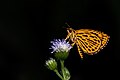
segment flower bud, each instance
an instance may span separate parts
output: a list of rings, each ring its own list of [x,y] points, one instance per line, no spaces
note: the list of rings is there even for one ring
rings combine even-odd
[[[57,61],[56,63],[55,59],[51,58],[50,59],[46,61],[46,67],[51,70],[53,70],[57,69]]]

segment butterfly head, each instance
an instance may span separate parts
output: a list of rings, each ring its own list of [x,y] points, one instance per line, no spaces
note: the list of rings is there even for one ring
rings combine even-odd
[[[75,35],[76,36],[75,30],[73,29],[66,23],[68,27],[67,29],[66,27],[68,34],[67,40],[69,38],[73,43],[76,39]]]
[[[66,30],[70,32],[69,33],[75,32],[75,30],[71,28],[69,24],[67,23],[65,24],[69,27],[65,29],[68,29]]]
[[[76,36],[75,30],[71,28],[67,28],[68,35],[71,35],[69,37],[72,42],[74,42],[76,39],[75,35]]]
[[[71,28],[67,28],[67,31],[71,32],[69,33],[75,32],[75,30]]]

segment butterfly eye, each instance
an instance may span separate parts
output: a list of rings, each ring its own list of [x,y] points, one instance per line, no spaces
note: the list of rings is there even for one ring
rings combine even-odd
[[[69,33],[72,33],[74,30],[70,28],[67,28],[67,31],[69,31]]]

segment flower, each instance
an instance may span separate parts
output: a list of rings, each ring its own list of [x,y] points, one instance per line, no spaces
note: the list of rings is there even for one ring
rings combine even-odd
[[[53,40],[55,41],[51,41],[52,45],[50,49],[52,49],[54,50],[50,53],[54,53],[55,51],[55,56],[57,59],[64,60],[68,57],[69,53],[69,52],[72,47],[69,43],[70,42],[66,42],[66,40],[62,39],[63,40],[57,39]]]
[[[57,39],[53,40],[55,41],[51,41],[52,45],[50,49],[52,49],[54,50],[50,53],[59,52],[67,52],[73,47],[69,44],[70,43],[65,41],[67,40],[61,39],[63,40]]]
[[[51,70],[53,70],[57,69],[57,61],[56,63],[55,59],[51,58],[50,59],[46,61],[46,67]]]

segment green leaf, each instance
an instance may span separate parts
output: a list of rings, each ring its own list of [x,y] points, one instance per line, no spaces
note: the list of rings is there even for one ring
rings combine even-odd
[[[65,66],[63,70],[64,70],[63,76],[64,74],[64,79],[67,80],[69,80],[71,76],[69,71]]]

